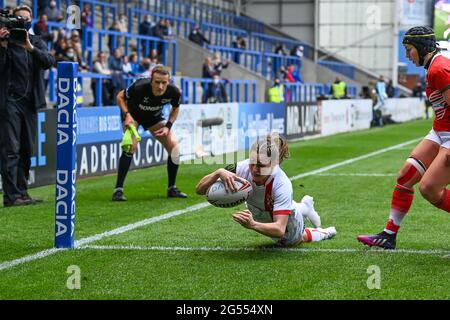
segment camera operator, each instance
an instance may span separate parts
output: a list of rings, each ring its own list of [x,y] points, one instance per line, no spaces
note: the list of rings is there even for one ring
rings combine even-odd
[[[2,178],[4,207],[34,204],[42,201],[33,199],[27,194],[27,183],[31,163],[30,158],[32,154],[36,136],[37,110],[46,107],[44,84],[44,70],[48,69],[54,64],[54,59],[47,51],[45,43],[37,36],[29,34],[32,12],[28,6],[20,6],[13,10],[14,17],[5,19],[12,19],[13,26],[0,27],[0,160],[1,174]],[[13,38],[12,33],[18,29],[23,36]],[[22,38],[23,42],[18,39]]]

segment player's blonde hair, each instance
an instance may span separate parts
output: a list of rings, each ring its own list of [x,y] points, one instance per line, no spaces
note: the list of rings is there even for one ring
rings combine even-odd
[[[153,78],[153,75],[157,73],[157,74],[166,75],[170,78],[171,74],[169,69],[165,66],[161,64],[158,64],[152,69],[151,74],[151,78]]]
[[[278,133],[275,132],[268,135],[264,138],[257,141],[251,146],[250,151],[250,160],[256,163],[269,164],[273,166],[276,164],[281,164],[284,160],[290,156],[287,140]]]

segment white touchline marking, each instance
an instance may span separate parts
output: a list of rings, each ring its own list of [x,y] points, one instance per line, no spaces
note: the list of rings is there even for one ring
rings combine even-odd
[[[195,211],[210,205],[207,201],[184,209],[174,211],[158,216],[139,221],[137,222],[105,232],[92,236],[81,239],[79,241],[75,241],[75,247],[93,242],[109,236],[116,235],[153,223],[171,218],[175,216],[183,214],[187,212]],[[17,259],[0,263],[0,271],[11,268],[18,265],[43,258],[54,254],[60,251],[69,250],[71,249],[63,249],[51,248],[40,252]]]
[[[386,148],[382,149],[357,157],[350,159],[331,165],[323,167],[319,169],[308,172],[291,177],[290,180],[294,181],[295,180],[312,175],[314,175],[333,169],[345,165],[361,160],[381,154],[395,149],[400,148],[418,141],[424,138],[418,138],[420,139],[415,139],[396,145]]]
[[[7,261],[0,264],[0,271],[6,269],[8,269],[21,264],[32,261],[36,260],[52,255],[57,252],[65,249],[50,248],[52,249],[47,249],[39,252],[35,254],[30,255],[17,259],[11,261]]]
[[[329,173],[331,174],[325,173],[321,173],[316,175],[317,176],[350,176],[373,177],[388,177],[395,176],[398,174],[390,173]]]
[[[118,245],[87,245],[76,248],[80,250],[88,249],[97,250],[108,250],[153,251],[208,251],[231,252],[250,252],[273,251],[301,252],[320,253],[374,253],[372,252],[395,254],[408,254],[431,255],[441,255],[449,254],[450,250],[424,250],[402,249],[391,250],[377,249],[365,249],[338,248],[334,249],[316,248],[295,248],[297,247],[287,248],[269,247],[265,248],[237,247],[238,248],[226,247],[182,247],[176,246],[172,247],[160,246],[144,246],[128,245],[124,246]]]
[[[120,234],[150,224],[164,220],[189,212],[195,211],[206,207],[210,205],[207,201],[193,206],[183,209],[170,212],[163,215],[146,219],[111,230],[81,239],[75,242],[75,246],[81,246],[111,236]],[[350,159],[331,165],[298,175],[290,178],[292,181],[305,177],[318,174],[335,168],[374,156],[414,143],[422,139],[422,138],[408,141],[400,144],[385,148],[357,157]],[[13,260],[0,263],[0,271],[28,262],[40,259],[54,254],[63,250],[71,250],[69,249],[59,249],[51,248],[37,253]]]
[[[204,202],[187,208],[174,211],[158,216],[139,221],[134,223],[105,232],[92,236],[84,238],[78,241],[75,241],[75,246],[82,246],[82,245],[97,241],[103,238],[124,233],[125,232],[144,226],[150,224],[171,218],[185,213],[194,211],[210,206],[210,202]]]

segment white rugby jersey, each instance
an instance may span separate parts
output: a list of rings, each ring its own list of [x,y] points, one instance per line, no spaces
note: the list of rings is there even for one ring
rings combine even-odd
[[[274,168],[272,173],[264,185],[259,186],[254,183],[249,167],[249,159],[237,163],[236,174],[250,182],[252,185],[253,191],[246,202],[247,207],[250,211],[255,221],[265,223],[273,222],[273,215],[288,214],[289,216],[286,232],[282,239],[288,242],[296,241],[300,230],[297,230],[304,225],[299,220],[303,217],[295,211],[295,205],[293,202],[293,193],[292,184],[290,180],[284,172],[278,165]],[[278,238],[272,238],[276,241],[281,240]]]

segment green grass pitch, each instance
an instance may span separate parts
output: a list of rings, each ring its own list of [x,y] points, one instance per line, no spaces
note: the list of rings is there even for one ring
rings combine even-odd
[[[221,209],[210,206],[184,212],[172,217],[130,229],[118,234],[107,234],[94,241],[87,241],[88,248],[53,253],[42,258],[10,266],[9,262],[53,247],[55,186],[32,189],[31,195],[46,200],[42,205],[13,208],[0,208],[0,299],[374,299],[450,299],[450,266],[448,236],[450,232],[449,214],[434,208],[422,198],[417,189],[413,207],[402,225],[397,242],[398,252],[375,252],[355,241],[357,234],[380,232],[388,217],[391,196],[397,172],[416,143],[407,145],[293,181],[294,194],[296,201],[306,194],[313,196],[324,227],[335,226],[338,232],[334,239],[318,243],[306,244],[291,250],[274,249],[271,239],[243,228],[231,219],[235,208]],[[137,222],[205,203],[205,198],[194,194],[194,187],[201,177],[219,166],[191,164],[180,167],[177,186],[191,196],[187,199],[166,199],[166,167],[162,166],[129,172],[125,187],[128,203],[112,203],[111,196],[115,175],[79,180],[77,184],[76,240],[80,240]],[[291,157],[282,166],[289,177],[305,173],[425,136],[431,127],[431,121],[422,120],[382,128],[290,143]],[[79,266],[81,289],[73,290],[67,288],[67,268],[72,265]],[[372,274],[367,272],[370,266],[378,266],[380,273],[380,289],[369,289],[367,283]]]

